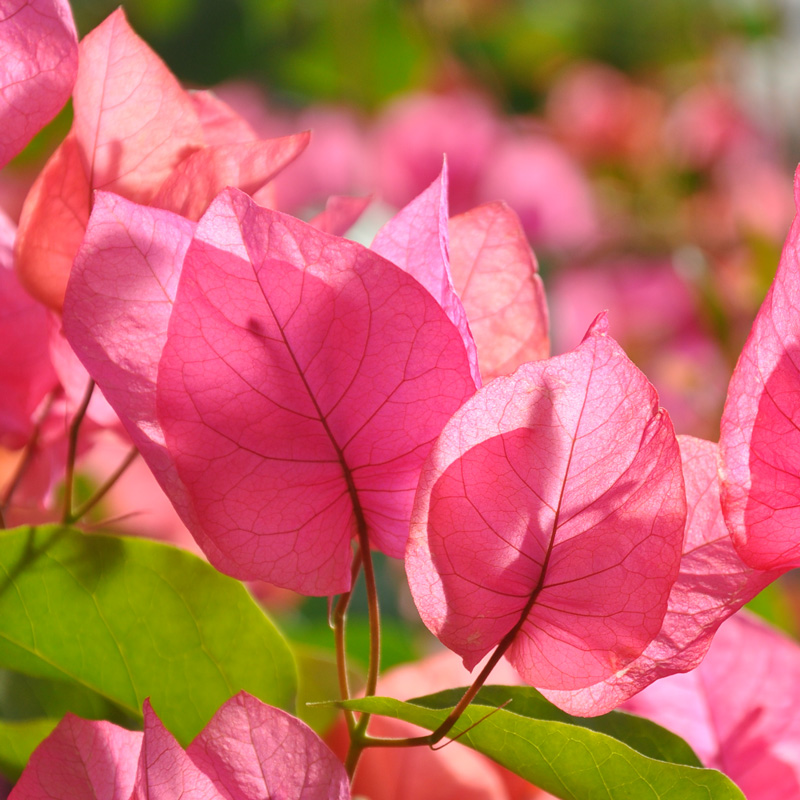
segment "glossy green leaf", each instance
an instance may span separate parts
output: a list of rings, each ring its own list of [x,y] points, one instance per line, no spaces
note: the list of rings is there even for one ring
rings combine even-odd
[[[617,712],[591,719],[572,718],[555,708],[530,687],[485,687],[466,711],[452,732],[453,736],[481,720],[480,724],[461,737],[459,741],[485,754],[532,783],[564,800],[744,800],[741,791],[722,773],[700,767],[695,754],[682,739],[649,721]],[[434,730],[463,693],[463,689],[440,693],[406,703],[388,698],[368,698],[349,701],[346,705],[354,709],[397,718]],[[509,704],[486,718],[487,713],[509,700]]]
[[[0,666],[33,676],[76,682],[102,695],[136,718],[141,718],[142,703],[148,696],[165,724],[184,745],[195,736],[224,701],[243,689],[274,706],[293,710],[296,685],[294,661],[284,639],[239,582],[222,575],[194,555],[153,541],[116,536],[88,535],[58,525],[38,528],[26,527],[0,533]]]
[[[11,722],[0,720],[0,773],[12,781],[16,781],[27,763],[33,751],[43,739],[47,737],[60,720],[56,718],[43,718],[21,721],[15,721]]]

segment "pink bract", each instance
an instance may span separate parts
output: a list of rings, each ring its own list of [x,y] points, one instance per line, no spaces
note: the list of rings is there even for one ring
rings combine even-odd
[[[78,47],[75,27],[67,0],[1,0],[0,5],[0,168],[21,151],[39,130],[52,120],[68,99],[75,81],[78,67]]]
[[[609,677],[639,656],[661,628],[669,593],[678,573],[686,509],[678,446],[667,413],[658,408],[655,390],[607,334],[607,322],[601,314],[579,347],[563,356],[523,365],[512,376],[498,378],[482,389],[454,415],[438,439],[425,466],[415,504],[405,564],[413,596],[425,624],[471,668],[506,637],[514,636],[506,655],[526,682],[538,687],[563,690],[583,688]]]
[[[761,307],[732,377],[721,425],[720,446],[722,461],[722,504],[725,517],[740,555],[751,566],[762,569],[783,569],[800,566],[800,432],[796,423],[800,415],[800,344],[797,333],[797,321],[800,310],[800,266],[797,247],[800,234],[800,216],[796,216],[787,239],[774,281]],[[800,201],[800,176],[795,176],[795,197]]]
[[[448,230],[448,171],[446,162],[438,178],[424,191],[387,222],[376,235],[371,245],[371,249],[404,270],[422,284],[437,301],[449,318],[461,333],[465,348],[469,355],[473,378],[476,388],[482,385],[475,342],[471,333],[465,309],[455,290],[450,268]]]
[[[480,368],[484,380],[510,373],[524,362],[546,358],[550,355],[547,304],[536,261],[515,212],[503,203],[492,203],[451,218],[449,222],[450,247],[449,252],[454,285],[464,306],[477,349]]]
[[[127,731],[111,723],[88,721],[68,715],[36,750],[8,800],[74,800],[87,797],[103,800],[258,800],[265,797],[290,797],[294,800],[347,800],[350,796],[345,768],[328,748],[305,724],[283,711],[268,706],[243,691],[225,703],[185,752],[145,701],[144,709],[144,733]]]
[[[243,194],[230,190],[218,198],[200,222],[185,259],[166,344],[158,369],[158,412],[170,456],[188,493],[204,538],[210,539],[225,556],[211,559],[219,569],[242,579],[261,579],[304,593],[326,595],[349,589],[351,541],[359,525],[365,525],[372,545],[397,558],[403,554],[414,492],[425,455],[447,419],[474,390],[463,339],[435,301],[409,274],[353,242],[326,235],[295,219],[256,206]]]
[[[250,141],[243,141],[247,126],[220,102],[203,95],[197,101],[182,88],[164,64],[130,28],[120,8],[82,40],[80,47],[80,63],[73,98],[75,116],[71,132],[52,156],[32,188],[22,211],[17,249],[19,275],[28,290],[42,302],[60,311],[68,275],[88,221],[95,189],[111,191],[141,203],[158,205],[196,219],[225,185],[236,185],[252,192],[260,188],[306,147],[308,134],[259,142],[251,131]]]
[[[194,231],[192,223],[168,212],[142,207],[110,195],[99,195],[85,241],[75,265],[65,306],[65,328],[70,342],[119,415],[167,494],[214,565],[241,579],[260,579],[310,594],[329,594],[349,589],[350,541],[362,519],[373,545],[398,558],[403,554],[419,471],[433,441],[448,418],[475,389],[463,338],[436,302],[410,275],[365,248],[254,204],[242,193],[230,189],[217,199]]]
[[[745,612],[741,612],[721,626],[703,662],[692,672],[672,676],[656,682],[628,702],[623,709],[650,718],[686,739],[707,767],[719,769],[737,783],[749,800],[782,800],[800,795],[800,718],[797,713],[800,696],[800,646]]]
[[[688,512],[680,574],[669,596],[668,610],[660,632],[639,658],[601,683],[575,692],[542,691],[546,697],[563,709],[576,715],[609,711],[653,682],[669,675],[694,669],[704,658],[720,625],[778,576],[781,572],[764,572],[748,568],[737,555],[723,519],[719,496],[718,449],[715,444],[683,435],[679,440],[686,488]]]
[[[349,781],[342,763],[308,726],[286,712],[268,706],[242,691],[223,706],[187,749],[187,754],[202,772],[209,776],[226,800],[255,800],[266,797],[283,797],[301,800],[346,800],[350,798]]]
[[[9,796],[9,800],[73,800],[90,797],[99,800],[130,800],[137,776],[137,764],[144,734],[126,730],[106,721],[88,721],[68,714],[33,753],[22,775]]]

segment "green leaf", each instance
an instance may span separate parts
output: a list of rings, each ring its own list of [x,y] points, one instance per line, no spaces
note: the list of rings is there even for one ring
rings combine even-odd
[[[223,702],[243,689],[272,705],[293,710],[296,685],[294,661],[285,641],[240,583],[217,572],[213,567],[190,553],[149,540],[117,536],[87,535],[59,525],[36,528],[26,527],[0,533],[0,666],[33,676],[75,682],[93,690],[140,720],[143,700],[148,697],[167,728],[185,745],[198,733]]]
[[[617,712],[591,719],[572,718],[555,708],[530,687],[484,687],[451,732],[452,736],[481,721],[458,741],[486,755],[541,788],[565,800],[743,800],[745,795],[721,772],[699,767],[696,755],[680,738],[649,721]],[[462,689],[444,692],[405,703],[389,698],[363,698],[342,704],[354,709],[397,718],[434,730],[446,717],[449,710],[464,693]],[[487,718],[487,714],[508,700],[512,702]]]
[[[47,737],[60,720],[53,718],[44,718],[31,720],[9,722],[0,720],[0,772],[11,781],[16,781],[27,763],[33,751],[43,739]]]
[[[313,729],[318,735],[323,736],[330,728],[341,712],[331,699],[342,697],[339,688],[337,664],[335,657],[326,650],[303,645],[293,645],[293,650],[298,670],[299,682],[296,715]],[[351,691],[355,692],[366,682],[364,674],[351,668],[348,672],[348,678]]]

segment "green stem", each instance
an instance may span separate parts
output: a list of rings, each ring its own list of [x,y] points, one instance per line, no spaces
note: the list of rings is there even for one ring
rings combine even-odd
[[[346,593],[340,595],[335,607],[334,616],[334,629],[339,687],[342,699],[346,700],[350,698],[345,633],[346,614],[360,570],[362,561],[360,548],[356,549],[351,568],[351,589]],[[344,709],[345,718],[351,740],[355,732],[356,722],[353,712],[349,709]]]
[[[90,378],[81,403],[69,428],[67,457],[65,479],[65,487],[62,520],[63,524],[68,524],[72,516],[72,501],[75,463],[80,427],[86,414],[96,383]]]
[[[365,693],[366,697],[375,696],[380,666],[380,619],[378,597],[375,576],[366,523],[362,513],[357,513],[359,550],[362,554],[368,605],[370,642],[368,672]],[[350,746],[345,762],[345,767],[350,778],[354,776],[356,767],[364,746],[370,714],[362,713],[352,734]]]
[[[139,454],[138,448],[133,447],[129,452],[115,471],[96,492],[93,496],[72,513],[64,520],[65,524],[72,524],[78,521],[96,506],[100,502],[133,462]]]

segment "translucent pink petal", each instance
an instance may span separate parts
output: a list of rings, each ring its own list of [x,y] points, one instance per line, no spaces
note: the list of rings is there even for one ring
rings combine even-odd
[[[234,186],[250,194],[260,189],[304,150],[309,141],[310,135],[306,132],[275,139],[205,147],[189,156],[174,169],[151,202],[155,206],[173,211],[193,220],[199,219],[214,198],[227,186]]]
[[[213,146],[252,142],[259,138],[248,122],[222,100],[211,91],[194,91],[190,96],[201,125],[205,144]]]
[[[226,190],[199,222],[193,243],[187,253],[158,376],[158,412],[170,454],[204,529],[195,535],[213,540],[224,558],[209,557],[218,568],[241,579],[259,579],[309,594],[330,595],[350,588],[350,542],[362,514],[372,545],[397,558],[403,554],[414,493],[423,461],[446,420],[474,390],[462,337],[428,293],[406,273],[356,243],[329,236],[295,219],[261,208],[237,190]]]
[[[800,649],[798,645],[743,611],[721,626],[704,660],[695,671],[672,676],[654,683],[627,703],[625,710],[648,717],[672,730],[689,742],[705,765],[723,771],[737,783],[749,800],[783,800],[800,796],[800,716],[796,713],[800,700]]]
[[[57,380],[50,360],[47,335],[47,311],[22,288],[13,270],[13,257],[12,250],[15,234],[14,224],[0,211],[0,325],[0,395],[3,399],[0,405],[0,446],[15,449],[22,447],[32,432],[34,413],[46,394],[56,387]]]
[[[89,217],[91,188],[84,172],[77,143],[73,134],[69,134],[57,149],[35,181],[26,199],[22,209],[16,246],[17,270],[21,281],[30,294],[44,304],[60,311],[72,263],[81,241]]]
[[[63,312],[64,331],[70,344],[121,420],[159,482],[188,526],[197,531],[190,504],[166,447],[156,410],[156,382],[159,362],[167,337],[167,328],[184,258],[196,225],[170,212],[138,205],[115,195],[99,192],[84,240],[71,275]],[[200,540],[204,549],[213,551],[213,543]]]
[[[151,707],[149,700],[144,701],[144,732],[135,785],[130,800],[228,800],[219,793],[210,779],[197,767],[175,739],[164,726]]]
[[[68,0],[1,0],[0,5],[0,168],[20,152],[36,133],[53,118],[68,100],[74,84],[78,67],[78,51],[77,36]]]
[[[242,691],[223,705],[213,718],[187,749],[187,754],[229,800],[257,800],[261,798],[291,798],[295,800],[347,800],[350,796],[348,779],[342,764],[312,730],[304,723],[283,711],[266,705]]]
[[[538,267],[516,213],[502,202],[484,205],[449,220],[450,262],[455,288],[461,298],[477,348],[480,367],[484,380],[512,372],[523,362],[546,358],[551,354],[548,333],[549,320],[543,284],[538,274]]]
[[[114,191],[138,202],[148,202],[178,164],[203,143],[203,133],[193,102],[158,56],[133,32],[120,7],[83,39],[80,45],[80,64],[73,97],[74,113],[73,129],[79,144],[83,165],[92,188]]]
[[[79,798],[92,798],[96,800],[130,800],[137,771],[137,763],[144,734],[126,730],[106,721],[88,721],[68,714],[34,752],[16,787],[12,790],[9,800],[75,800]]]
[[[640,657],[602,683],[574,692],[543,691],[546,697],[570,713],[580,715],[609,711],[659,678],[693,669],[702,661],[720,625],[778,576],[780,572],[762,572],[747,567],[737,555],[724,522],[719,499],[718,454],[716,444],[682,435],[679,439],[686,487],[688,512],[683,554],[679,576],[670,594],[668,608],[661,631]]]
[[[469,356],[476,388],[481,385],[475,341],[470,330],[464,306],[455,291],[451,274],[448,250],[448,196],[447,168],[445,163],[439,177],[423,192],[381,228],[371,245],[371,249],[409,273],[429,291],[461,333]]]
[[[331,196],[326,203],[325,210],[310,220],[310,224],[327,233],[340,236],[344,236],[360,217],[371,201],[372,197]]]
[[[506,655],[526,682],[546,689],[578,689],[605,679],[638,657],[660,630],[670,590],[678,574],[686,510],[679,451],[670,420],[658,405],[655,390],[608,335],[606,317],[598,317],[580,347],[563,356],[522,365],[512,376],[494,379],[456,413],[437,441],[422,473],[405,564],[413,596],[425,624],[471,668],[506,636],[514,636]]]
[[[797,319],[800,314],[800,260],[798,256],[800,221],[799,215],[795,220],[786,242],[774,281],[761,307],[732,377],[721,425],[720,448],[722,459],[722,510],[741,556],[751,566],[762,569],[800,567],[800,356]],[[795,175],[795,198],[800,204],[800,175]]]

